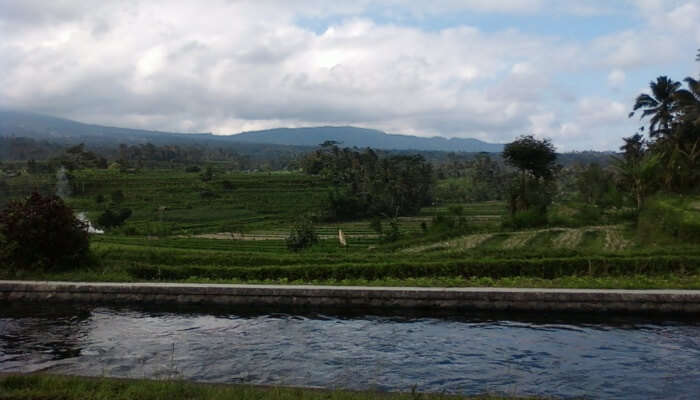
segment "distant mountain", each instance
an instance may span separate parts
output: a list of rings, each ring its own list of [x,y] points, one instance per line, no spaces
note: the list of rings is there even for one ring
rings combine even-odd
[[[228,145],[239,144],[243,146],[261,144],[276,146],[295,146],[299,147],[316,146],[328,140],[336,141],[347,147],[369,147],[388,150],[441,151],[464,152],[501,152],[504,145],[488,143],[475,139],[447,138],[435,137],[429,138],[395,134],[389,134],[376,130],[345,126],[341,127],[282,128],[241,133],[230,135],[213,135],[209,133],[190,134],[112,127],[83,123],[34,113],[0,110],[0,137],[25,137],[48,140],[59,143],[77,143],[82,142],[93,145],[135,144],[149,142],[155,144],[173,144]]]
[[[0,110],[0,136],[28,137],[35,139],[43,139],[58,142],[88,142],[93,144],[134,143],[143,143],[151,141],[163,143],[174,139],[178,140],[195,141],[205,136],[214,136],[209,134],[185,134],[103,126],[83,123],[61,118],[34,113]]]
[[[321,127],[295,128],[283,128],[246,132],[233,135],[231,139],[242,142],[288,145],[314,146],[329,140],[340,142],[345,147],[370,147],[378,149],[395,150],[440,151],[465,152],[501,152],[503,148],[502,144],[487,143],[476,139],[466,138],[452,138],[432,137],[428,138],[397,134],[390,134],[377,130],[345,126],[338,127],[334,126],[325,126]]]

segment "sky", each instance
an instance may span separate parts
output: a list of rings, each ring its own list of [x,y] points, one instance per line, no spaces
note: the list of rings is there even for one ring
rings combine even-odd
[[[267,128],[330,125],[350,125],[419,136],[468,137],[505,144],[523,133],[551,139],[559,151],[614,150],[642,124],[637,117],[627,118],[637,95],[648,90],[649,82],[662,74],[677,80],[700,75],[700,62],[694,62],[700,42],[700,0],[433,0],[326,1],[322,0],[223,0],[189,1],[0,0],[0,108],[31,111],[97,124],[168,131],[226,134]]]

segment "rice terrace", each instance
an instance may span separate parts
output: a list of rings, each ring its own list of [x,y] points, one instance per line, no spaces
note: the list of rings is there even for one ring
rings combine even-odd
[[[0,101],[0,400],[59,399],[245,399],[630,398],[697,398],[700,394],[700,53],[700,6],[681,0],[672,3],[562,5],[547,1],[500,5],[440,2],[433,6],[378,1],[352,5],[268,2],[179,2],[168,4],[105,2],[90,8],[73,1],[55,5],[9,1],[0,15],[0,58],[8,60]]]

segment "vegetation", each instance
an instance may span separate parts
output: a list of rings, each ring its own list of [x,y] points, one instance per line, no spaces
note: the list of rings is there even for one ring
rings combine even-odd
[[[546,211],[552,200],[554,192],[554,184],[556,153],[554,147],[548,139],[539,140],[530,135],[524,135],[504,147],[503,156],[505,163],[518,169],[518,176],[511,179],[509,190],[509,200],[510,218],[506,225],[517,229],[521,228],[538,226],[546,224]]]
[[[0,244],[3,249],[1,263],[12,275],[15,271],[56,270],[77,266],[85,262],[89,250],[88,236],[85,224],[75,217],[71,208],[66,205],[60,198],[53,196],[44,197],[37,193],[33,193],[25,201],[12,201],[0,213],[0,236],[2,240]]]
[[[620,155],[604,160],[583,155],[586,163],[569,162],[560,167],[551,142],[524,135],[505,147],[503,155],[446,155],[431,163],[421,156],[342,148],[330,141],[294,161],[303,171],[242,171],[236,162],[207,160],[210,148],[198,159],[188,150],[146,145],[120,147],[120,153],[108,159],[108,168],[81,145],[65,151],[63,157],[76,168],[64,175],[71,195],[65,198],[66,204],[108,230],[106,234],[92,236],[90,247],[95,256],[70,271],[54,270],[52,258],[24,262],[47,267],[24,273],[27,278],[81,280],[146,280],[297,283],[491,285],[607,287],[697,287],[700,274],[700,199],[696,150],[699,136],[696,81],[687,78],[687,90],[666,77],[653,82],[652,94],[639,97],[633,108],[650,121],[647,138],[641,132],[623,139]],[[2,164],[0,203],[13,205],[33,192],[52,199],[58,182],[52,162]],[[41,254],[12,237],[14,231],[4,222],[1,256],[7,258],[26,251],[27,257]],[[338,246],[338,229],[342,230],[348,246]],[[15,276],[4,269],[0,277]]]
[[[441,394],[427,394],[417,393],[407,388],[407,393],[385,393],[311,389],[280,387],[268,387],[240,385],[206,384],[193,383],[177,380],[148,380],[72,377],[53,375],[33,375],[12,375],[0,376],[0,400],[34,400],[38,399],[49,400],[77,400],[90,399],[113,400],[164,400],[196,399],[209,400],[239,399],[272,400],[305,400],[360,400],[381,398],[386,400],[445,399],[457,399],[466,397]],[[502,398],[485,395],[467,397],[473,399],[500,399]]]
[[[309,247],[318,242],[318,236],[314,228],[312,221],[305,217],[301,217],[294,225],[289,235],[286,240],[287,249],[294,251],[299,251]]]
[[[371,149],[361,152],[346,148],[341,150],[333,143],[325,143],[320,149],[306,156],[301,162],[303,170],[307,173],[322,176],[331,182],[333,188],[329,193],[325,213],[329,220],[345,220],[362,217],[412,215],[417,213],[421,207],[430,203],[433,184],[432,175],[432,166],[419,155],[407,156],[393,156],[381,157]]]

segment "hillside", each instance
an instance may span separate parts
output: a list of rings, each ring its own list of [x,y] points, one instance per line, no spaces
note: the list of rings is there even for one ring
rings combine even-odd
[[[369,147],[388,150],[448,151],[475,152],[501,152],[502,145],[483,142],[475,139],[448,139],[437,137],[429,138],[385,133],[377,130],[349,127],[282,128],[228,135],[213,135],[209,133],[195,133],[191,134],[111,127],[85,123],[33,113],[0,110],[0,137],[25,137],[61,143],[75,143],[84,142],[91,145],[135,144],[149,142],[155,144],[180,144],[217,145],[238,144],[242,146],[260,144],[282,146],[315,146],[327,140],[341,141],[344,146]]]
[[[378,130],[345,126],[339,127],[329,126],[321,127],[293,128],[283,128],[246,132],[234,135],[233,139],[243,142],[249,142],[288,145],[314,146],[329,140],[340,142],[346,147],[370,147],[378,149],[399,150],[442,151],[465,152],[501,152],[504,145],[484,142],[476,139],[463,138],[421,137],[397,134],[388,134]]]

